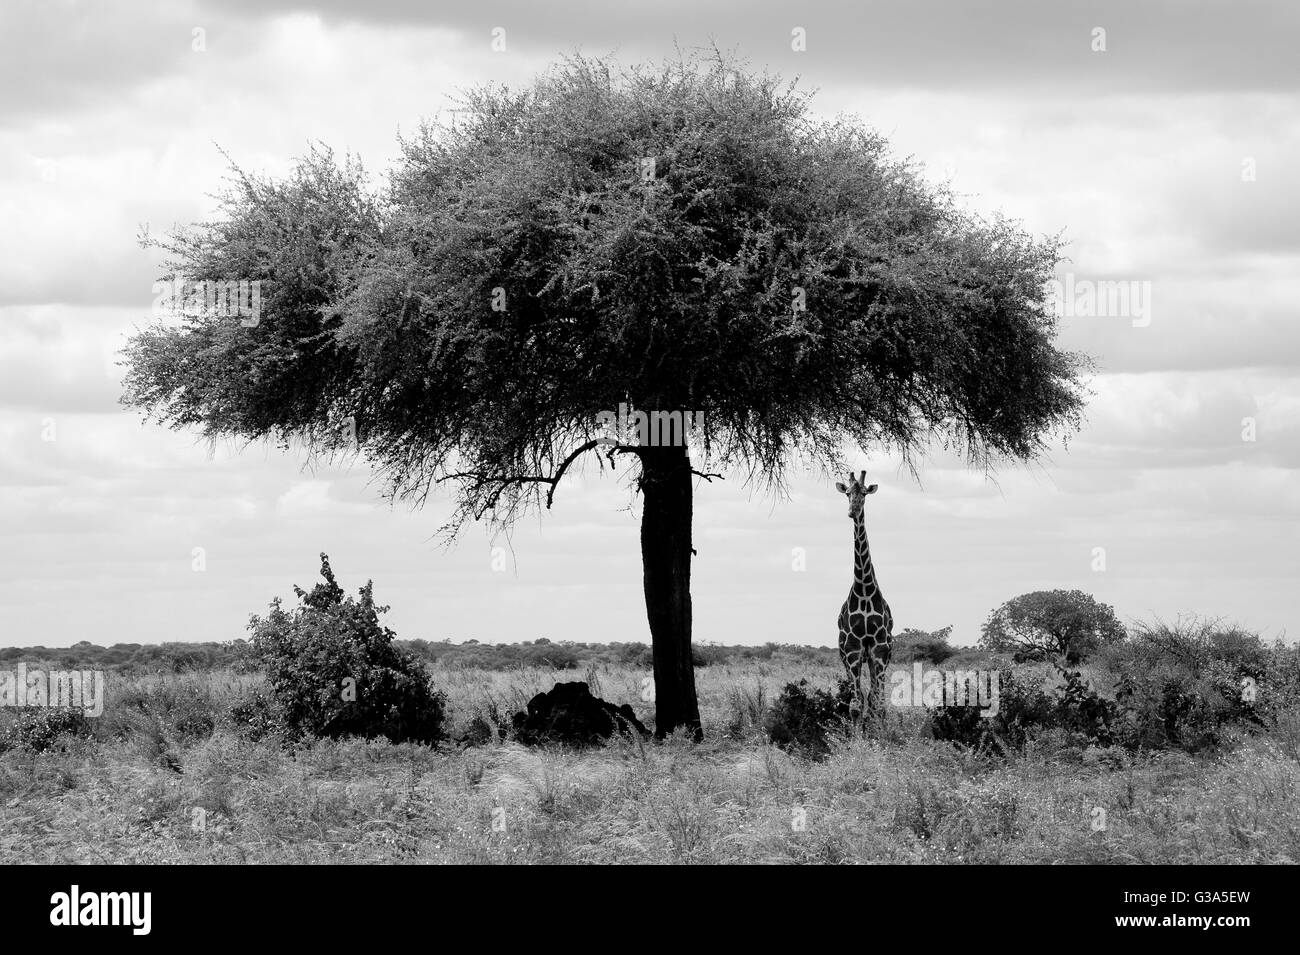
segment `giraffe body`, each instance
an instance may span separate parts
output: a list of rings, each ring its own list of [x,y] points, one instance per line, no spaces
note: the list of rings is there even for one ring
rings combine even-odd
[[[849,475],[849,485],[837,484],[836,488],[849,497],[849,515],[854,523],[854,582],[838,618],[840,656],[853,688],[851,710],[856,723],[868,714],[876,720],[883,716],[885,680],[892,647],[892,614],[876,579],[866,536],[863,511],[866,496],[878,490],[876,485],[864,486],[865,471],[859,479]]]

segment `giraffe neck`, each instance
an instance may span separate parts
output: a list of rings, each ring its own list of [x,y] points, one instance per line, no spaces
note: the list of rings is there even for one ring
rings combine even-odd
[[[861,509],[854,517],[855,565],[855,581],[859,581],[865,584],[875,584],[874,571],[871,559],[864,523],[863,513]]]

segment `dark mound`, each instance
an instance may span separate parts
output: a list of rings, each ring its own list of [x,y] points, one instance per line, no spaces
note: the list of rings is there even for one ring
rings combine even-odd
[[[565,682],[556,684],[551,691],[540,693],[529,701],[526,713],[517,713],[513,718],[514,736],[528,746],[548,743],[578,746],[598,745],[616,734],[649,736],[649,732],[636,717],[630,705],[618,706],[592,695],[586,682]]]

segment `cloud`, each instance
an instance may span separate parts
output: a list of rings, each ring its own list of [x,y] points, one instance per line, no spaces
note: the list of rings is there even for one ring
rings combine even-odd
[[[104,313],[72,312],[54,306],[26,308],[0,307],[0,407],[46,415],[90,411],[117,412],[120,393],[120,373],[112,347],[113,336],[95,316]]]
[[[1212,0],[1164,0],[1137,5],[1118,0],[1093,3],[1086,10],[1031,0],[890,0],[865,5],[814,0],[795,6],[775,0],[702,4],[688,0],[618,5],[591,2],[540,4],[527,0],[502,0],[491,5],[432,5],[416,0],[373,0],[361,6],[342,0],[306,3],[301,0],[237,0],[203,9],[240,10],[247,16],[265,17],[309,10],[333,24],[369,24],[397,28],[430,24],[454,30],[486,50],[493,27],[505,27],[508,50],[554,53],[579,49],[598,54],[616,51],[631,58],[697,46],[735,48],[754,60],[815,79],[949,90],[998,87],[1028,98],[1067,89],[1086,96],[1165,90],[1295,90],[1300,80],[1292,66],[1292,39],[1300,25],[1300,11],[1287,4],[1248,0],[1227,7]],[[807,32],[806,53],[793,52],[791,31],[800,26]],[[1093,29],[1106,30],[1106,52],[1093,52]]]
[[[0,122],[49,121],[60,114],[112,107],[126,92],[177,69],[190,56],[195,5],[184,0],[143,4],[122,0],[109,0],[88,4],[65,0],[19,0],[0,6]]]
[[[1098,3],[1085,10],[1041,2],[725,3],[436,5],[420,2],[17,4],[0,9],[0,260],[0,615],[12,643],[229,638],[243,635],[247,614],[312,583],[324,549],[350,591],[371,577],[399,635],[491,639],[647,640],[639,551],[639,502],[623,482],[590,468],[560,489],[553,510],[492,541],[476,526],[448,551],[434,538],[451,505],[440,495],[423,512],[385,505],[365,466],[317,465],[261,445],[206,445],[120,408],[117,353],[132,327],[148,323],[160,258],[135,244],[142,222],[155,233],[212,216],[229,155],[244,168],[281,176],[312,140],[360,153],[380,183],[398,134],[453,102],[459,89],[488,81],[520,85],[565,52],[613,53],[627,63],[710,42],[817,89],[818,114],[855,111],[983,214],[1001,209],[1038,234],[1065,231],[1068,270],[1083,279],[1151,282],[1152,323],[1137,328],[1127,316],[1063,318],[1062,343],[1097,356],[1100,368],[1084,431],[1036,465],[1004,467],[994,480],[937,451],[924,462],[919,484],[894,459],[870,453],[859,460],[882,486],[867,514],[880,576],[900,627],[954,625],[965,642],[996,603],[1034,588],[1077,585],[1131,615],[1201,610],[1274,631],[1293,611],[1300,458],[1300,243],[1292,212],[1300,197],[1288,164],[1300,141],[1291,46],[1300,9],[1286,4]],[[697,492],[694,608],[697,640],[829,642],[851,574],[850,529],[842,499],[824,479],[795,474],[788,500],[754,496],[736,474]],[[491,51],[492,27],[507,28],[507,52]],[[789,48],[794,27],[807,29],[807,53]],[[1092,571],[1093,548],[1106,547],[1108,571]],[[1095,26],[1106,27],[1107,52],[1090,49]],[[492,546],[507,548],[506,569],[493,570]],[[192,569],[192,548],[205,548],[207,570]],[[792,548],[805,550],[807,571],[792,569]],[[1243,418],[1255,419],[1255,441],[1242,441]]]

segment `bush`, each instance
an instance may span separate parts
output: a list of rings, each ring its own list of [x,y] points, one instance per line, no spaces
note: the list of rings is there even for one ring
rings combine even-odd
[[[321,555],[324,582],[308,593],[294,587],[303,605],[291,612],[284,611],[276,598],[266,618],[253,617],[250,624],[252,650],[266,671],[268,685],[280,719],[288,732],[338,738],[344,736],[385,737],[394,742],[413,741],[432,743],[442,739],[445,697],[434,689],[431,678],[414,655],[394,645],[394,633],[379,623],[379,615],[389,609],[374,604],[371,581],[361,588],[358,601],[346,596],[337,584],[326,554]]]
[[[520,654],[518,665],[558,669],[573,669],[578,667],[580,660],[579,654],[573,647],[562,644],[555,644],[543,638],[536,641],[533,645],[525,646]]]
[[[633,669],[648,669],[653,667],[653,655],[652,648],[644,643],[638,642],[630,642],[630,643],[615,645],[613,655],[616,662]]]
[[[770,739],[780,747],[816,759],[826,756],[830,750],[828,739],[830,732],[848,725],[851,719],[852,684],[846,679],[839,680],[835,694],[823,689],[810,689],[806,678],[796,683],[787,683],[764,719],[764,729]]]
[[[735,649],[714,644],[705,644],[691,646],[692,664],[693,668],[699,668],[728,663],[735,653]]]
[[[1116,676],[1116,700],[1106,700],[1084,682],[1080,672],[1054,664],[1064,683],[1050,693],[1002,670],[1000,713],[985,720],[974,707],[941,709],[930,715],[930,729],[936,737],[975,747],[1017,748],[1041,730],[1076,746],[1122,746],[1128,749],[1172,748],[1194,753],[1212,749],[1230,739],[1229,727],[1275,726],[1300,698],[1300,655],[1291,648],[1265,647],[1258,637],[1233,626],[1193,618],[1173,624],[1137,624],[1127,639],[1102,645],[1094,661]]]
[[[1127,714],[1126,741],[1131,748],[1179,748],[1191,753],[1216,747],[1222,742],[1224,729],[1230,723],[1247,721],[1254,722],[1253,706],[1244,702],[1237,684],[1226,667],[1211,667],[1197,676],[1176,665],[1165,664],[1149,674],[1121,676],[1116,694]]]
[[[911,629],[907,629],[895,636],[890,657],[893,663],[905,664],[919,661],[939,665],[955,655],[958,651],[949,644],[948,639],[952,629],[950,625],[932,633]]]
[[[1223,661],[1210,660],[1193,672],[1175,657],[1157,661],[1139,673],[1120,674],[1115,701],[1100,696],[1078,671],[1055,665],[1062,684],[1050,691],[1043,688],[1032,673],[999,672],[999,710],[987,719],[977,707],[947,707],[930,711],[928,723],[933,737],[978,749],[1001,751],[1022,748],[1029,738],[1051,735],[1071,748],[1122,746],[1127,749],[1180,749],[1191,754],[1214,748],[1226,740],[1228,725],[1273,725],[1272,711],[1241,691],[1240,672]]]
[[[90,737],[92,724],[80,709],[42,709],[21,713],[0,735],[0,752],[16,749],[41,752],[66,744],[69,739]]]
[[[1079,671],[1067,669],[1058,665],[1057,669],[1064,682],[1056,691],[1055,723],[1060,728],[1077,737],[1101,746],[1110,746],[1117,740],[1115,727],[1119,717],[1120,709],[1115,703],[1100,696],[1092,686],[1088,685]]]
[[[998,672],[998,710],[987,718],[977,706],[938,707],[929,713],[929,730],[936,739],[951,741],[973,748],[996,752],[1022,749],[1026,742],[1043,730],[1056,730],[1067,740],[1082,748],[1089,745],[1110,746],[1115,742],[1119,711],[1115,704],[1101,697],[1084,680],[1080,672],[1056,666],[1064,683],[1050,693],[1037,683],[1017,678],[1011,670]]]
[[[1125,711],[1126,744],[1132,748],[1172,747],[1195,753],[1221,744],[1228,724],[1269,725],[1294,698],[1276,666],[1279,651],[1266,648],[1256,635],[1218,621],[1192,618],[1181,619],[1172,625],[1159,621],[1136,624],[1128,640],[1109,648],[1097,660],[1117,675],[1117,698]]]
[[[1140,622],[1133,626],[1128,638],[1102,650],[1096,661],[1119,673],[1137,673],[1173,664],[1195,678],[1215,661],[1227,664],[1242,676],[1258,680],[1268,671],[1273,654],[1257,636],[1232,625],[1226,625],[1219,621],[1187,617],[1171,625],[1159,620],[1150,623]]]
[[[1018,679],[1010,669],[998,672],[998,712],[986,718],[978,706],[949,706],[932,709],[928,714],[928,729],[935,739],[950,741],[971,748],[995,752],[1022,748],[1033,727],[1049,725],[1052,721],[1053,701],[1048,693],[1038,684]]]

